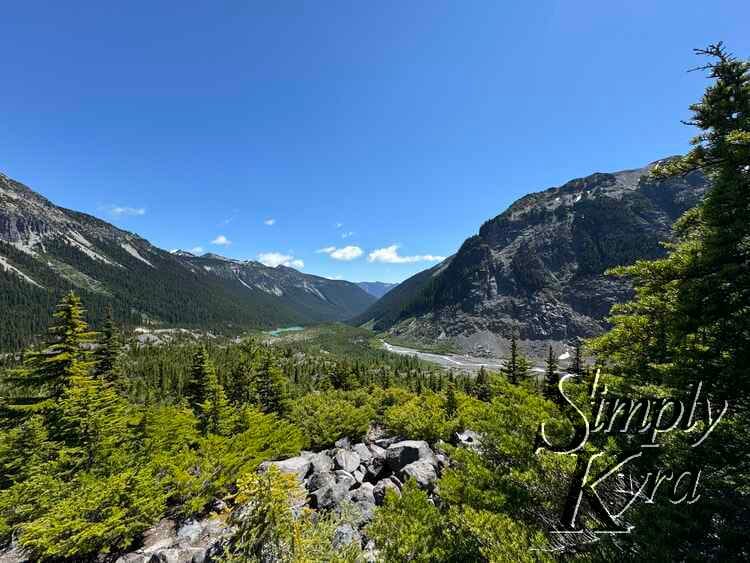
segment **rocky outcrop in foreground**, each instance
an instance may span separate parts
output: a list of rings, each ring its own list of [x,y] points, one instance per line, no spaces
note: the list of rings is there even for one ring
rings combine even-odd
[[[422,489],[432,492],[439,475],[450,462],[445,453],[433,450],[425,441],[385,438],[352,444],[348,439],[339,440],[332,449],[316,452],[301,452],[300,456],[262,463],[258,471],[266,471],[273,465],[284,473],[295,475],[308,492],[308,506],[318,510],[341,510],[344,504],[350,504],[356,517],[354,524],[344,524],[337,528],[332,539],[334,547],[349,545],[353,542],[361,543],[371,560],[375,560],[375,547],[361,530],[373,517],[376,507],[382,504],[389,490],[400,496],[404,481],[412,477]],[[214,515],[198,520],[192,520],[179,524],[166,518],[144,534],[144,542],[140,548],[116,559],[116,563],[208,563],[218,560],[225,547],[237,530],[236,524],[242,521],[243,505],[235,507],[228,519],[225,514],[229,508],[218,500],[213,507]],[[469,441],[459,434],[459,444],[476,445],[474,437]]]

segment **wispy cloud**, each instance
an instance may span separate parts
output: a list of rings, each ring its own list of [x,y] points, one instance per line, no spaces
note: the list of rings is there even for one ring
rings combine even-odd
[[[190,252],[196,254],[200,254],[204,252],[204,248],[201,246],[196,246],[192,248],[191,247]]]
[[[258,253],[258,260],[263,264],[270,267],[276,267],[280,265],[298,269],[304,268],[304,260],[294,258],[294,256],[277,252]]]
[[[114,205],[111,205],[105,208],[107,212],[111,215],[116,217],[125,216],[142,216],[146,214],[146,209],[142,207],[134,207]]]
[[[350,245],[341,248],[337,248],[333,246],[322,248],[316,251],[318,253],[323,253],[328,254],[332,259],[343,261],[351,261],[363,255],[363,249],[355,245]]]
[[[231,240],[230,240],[224,235],[218,235],[216,238],[211,241],[211,244],[222,246],[227,246],[231,244]]]
[[[272,218],[269,218],[264,221],[264,224],[268,226],[272,226],[276,223],[276,219]]]
[[[334,227],[337,229],[341,229],[339,228],[343,227],[343,223],[339,222],[338,222],[334,224]]]
[[[374,250],[374,251],[368,254],[368,262],[376,262],[396,264],[412,263],[425,261],[426,262],[436,262],[444,260],[447,257],[435,255],[423,255],[401,256],[398,252],[399,245],[395,244],[390,246]]]
[[[348,231],[343,233],[342,232],[341,237],[342,239],[346,239],[356,234],[352,231]]]

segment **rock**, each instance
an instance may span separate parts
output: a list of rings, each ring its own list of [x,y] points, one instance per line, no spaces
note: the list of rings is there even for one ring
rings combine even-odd
[[[386,454],[387,464],[393,471],[397,472],[407,465],[416,461],[426,461],[436,466],[437,462],[434,455],[427,442],[416,440],[409,440],[395,443],[388,447]]]
[[[334,472],[334,476],[337,484],[344,485],[346,486],[347,491],[353,487],[357,482],[352,474],[344,470],[338,470]]]
[[[358,455],[362,463],[369,461],[372,457],[372,453],[368,447],[363,443],[357,443],[352,447],[352,451],[353,451]]]
[[[374,486],[373,493],[374,498],[377,505],[382,505],[384,501],[387,491],[391,490],[395,492],[398,496],[401,496],[401,492],[398,486],[394,483],[392,479],[387,478],[380,481]]]
[[[365,477],[367,473],[365,468],[362,466],[360,466],[354,471],[353,476],[357,483],[363,483]]]
[[[218,514],[222,513],[228,510],[228,505],[223,500],[219,499],[215,499],[211,504],[211,511]]]
[[[307,476],[311,466],[311,462],[303,456],[294,457],[279,461],[265,462],[260,465],[260,471],[267,471],[270,466],[275,466],[283,473],[292,474],[296,474],[297,478],[301,481]]]
[[[400,474],[404,480],[410,478],[414,479],[420,488],[431,490],[438,478],[436,470],[434,465],[426,461],[417,461],[407,465],[402,469]]]
[[[337,549],[356,543],[361,543],[361,537],[358,531],[354,527],[349,524],[343,524],[334,531],[332,542],[333,547]]]
[[[370,478],[375,479],[381,475],[386,465],[386,449],[374,444],[369,448],[372,455],[369,460],[364,462],[364,465]]]
[[[353,503],[367,502],[371,503],[375,503],[374,491],[375,487],[372,483],[364,483],[359,487],[349,492],[348,497]]]
[[[350,449],[351,447],[351,443],[349,438],[347,436],[336,441],[334,444],[336,448],[345,449]]]
[[[346,496],[350,488],[344,483],[335,483],[312,492],[310,495],[310,503],[313,508],[322,509],[329,509],[338,505]]]
[[[314,491],[321,488],[335,484],[336,480],[332,472],[326,471],[325,472],[315,473],[311,476],[308,482],[307,486],[309,490]]]
[[[374,444],[385,449],[391,446],[391,445],[400,441],[399,437],[390,437],[388,438],[383,438],[375,440]]]
[[[470,448],[475,449],[481,447],[481,435],[471,430],[463,430],[465,431],[456,433],[457,445]]]
[[[450,462],[448,456],[442,453],[440,453],[435,455],[435,458],[438,464],[438,466],[441,470],[444,469],[449,466]]]
[[[312,471],[316,473],[324,472],[328,472],[332,471],[334,466],[333,461],[331,457],[325,453],[321,452],[321,453],[316,454],[315,453],[313,457],[309,458],[312,466]]]
[[[355,452],[349,450],[341,449],[337,451],[337,452],[334,458],[335,465],[340,469],[342,469],[350,473],[354,472],[360,464],[360,456]]]

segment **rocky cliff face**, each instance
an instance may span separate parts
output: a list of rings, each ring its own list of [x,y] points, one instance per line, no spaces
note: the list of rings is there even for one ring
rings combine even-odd
[[[81,294],[94,320],[101,317],[107,305],[113,305],[117,321],[133,325],[170,326],[178,325],[203,328],[236,327],[264,327],[348,319],[364,310],[376,300],[354,283],[309,275],[283,266],[271,268],[257,262],[232,260],[214,255],[198,257],[186,252],[170,253],[151,244],[145,239],[86,214],[58,207],[26,186],[0,174],[0,322],[6,328],[0,335],[0,350],[17,349],[45,329],[51,309],[64,292],[74,289]]]
[[[472,352],[503,353],[512,327],[517,326],[521,339],[531,346],[544,342],[566,342],[600,333],[606,326],[605,318],[613,304],[626,300],[632,292],[627,283],[603,274],[609,268],[663,255],[662,242],[669,239],[673,222],[685,211],[700,201],[707,187],[706,179],[699,173],[664,181],[656,181],[647,176],[650,167],[613,173],[597,173],[520,199],[504,212],[481,226],[478,234],[467,239],[455,255],[431,270],[418,274],[403,284],[409,290],[392,289],[390,296],[405,295],[386,305],[381,301],[356,320],[414,338],[429,340],[450,338]]]

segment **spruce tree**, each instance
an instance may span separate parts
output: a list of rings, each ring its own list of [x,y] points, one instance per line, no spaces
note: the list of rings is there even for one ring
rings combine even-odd
[[[221,435],[227,435],[231,433],[234,422],[234,412],[228,401],[223,387],[220,383],[215,366],[211,360],[207,358],[203,365],[203,387],[202,396],[204,400],[199,407],[202,428],[205,433]]]
[[[85,311],[78,296],[71,291],[59,302],[53,315],[53,321],[48,330],[46,344],[42,350],[30,352],[27,356],[17,379],[21,386],[32,392],[33,397],[24,401],[33,405],[40,406],[49,404],[46,400],[58,400],[70,385],[74,377],[87,375],[91,369],[93,364],[89,347],[95,342],[96,333],[90,330],[84,318]]]
[[[195,354],[194,354],[189,378],[183,389],[183,397],[187,400],[189,405],[195,410],[203,403],[204,399],[203,393],[205,386],[205,380],[207,372],[208,356],[205,347],[201,346]]]
[[[476,378],[474,386],[475,395],[479,399],[486,402],[490,401],[491,397],[491,392],[489,376],[483,365],[481,366]]]
[[[94,370],[95,375],[111,382],[114,382],[116,365],[122,351],[122,347],[120,335],[114,323],[112,310],[111,306],[107,306],[105,320],[100,335],[99,342],[99,346],[94,354],[95,367]]]
[[[573,360],[570,368],[570,372],[578,376],[583,376],[583,365],[582,356],[581,345],[580,341],[576,341]]]
[[[558,368],[558,361],[552,346],[550,344],[548,351],[548,355],[545,368],[545,387],[544,394],[547,399],[556,401],[559,395],[558,390],[558,383],[559,379]]]
[[[456,416],[458,409],[458,402],[456,392],[456,386],[454,380],[449,380],[447,387],[446,396],[446,402],[445,406],[447,418],[452,418]]]
[[[255,390],[255,395],[261,410],[265,413],[274,413],[281,414],[283,410],[285,398],[284,377],[278,365],[265,358],[260,368],[256,373]]]

